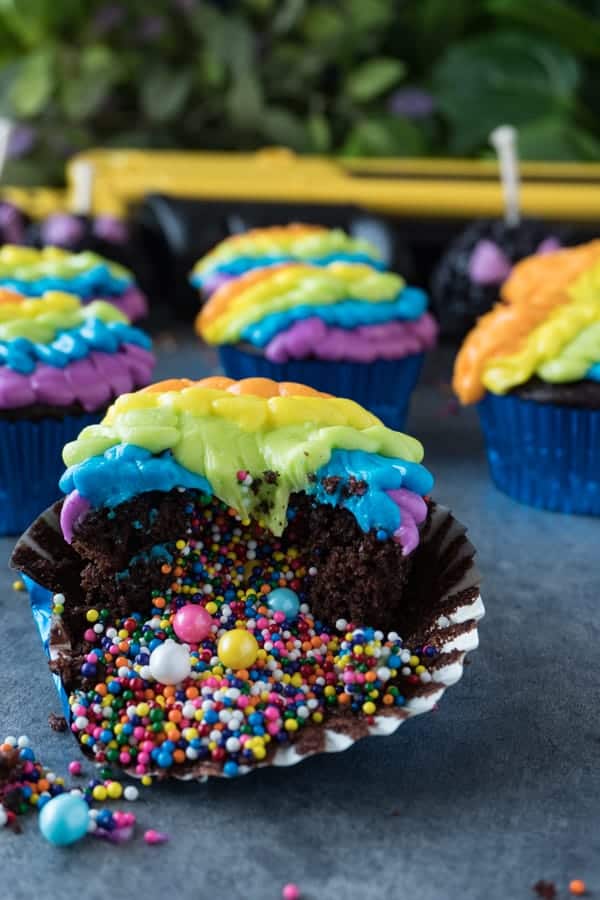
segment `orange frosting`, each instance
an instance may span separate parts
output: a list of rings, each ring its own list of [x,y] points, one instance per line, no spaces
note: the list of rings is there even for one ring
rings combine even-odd
[[[466,338],[456,359],[452,386],[463,404],[475,403],[483,397],[485,390],[482,380],[487,365],[495,358],[517,353],[528,334],[546,319],[551,310],[570,301],[569,286],[584,272],[600,262],[600,239],[574,248],[566,248],[552,253],[532,256],[517,264],[502,289],[502,300],[488,313],[481,317]]]
[[[241,276],[223,284],[215,291],[208,302],[204,305],[196,319],[196,330],[198,334],[202,335],[202,329],[209,323],[219,318],[229,307],[236,297],[255,285],[271,277],[274,270],[278,270],[306,265],[302,263],[282,263],[277,265],[250,270]]]
[[[172,391],[179,391],[193,386],[214,390],[221,390],[237,395],[246,395],[267,398],[279,396],[300,397],[314,397],[329,398],[333,395],[318,391],[306,385],[292,382],[279,382],[264,378],[248,378],[237,381],[223,376],[211,376],[194,382],[188,379],[169,379],[155,383],[143,389],[139,393],[164,393]]]

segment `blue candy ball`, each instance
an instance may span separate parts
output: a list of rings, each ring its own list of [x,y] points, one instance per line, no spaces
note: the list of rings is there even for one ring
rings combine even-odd
[[[84,799],[80,796],[69,794],[61,794],[45,803],[39,814],[39,828],[45,839],[55,846],[66,846],[74,843],[83,838],[87,833],[89,818],[89,808]]]
[[[267,604],[270,609],[275,612],[282,612],[289,619],[293,619],[297,617],[299,609],[300,603],[298,596],[294,591],[288,588],[276,588],[269,593],[267,599]]]

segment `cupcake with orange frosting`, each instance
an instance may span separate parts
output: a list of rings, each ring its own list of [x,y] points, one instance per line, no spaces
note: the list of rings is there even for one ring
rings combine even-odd
[[[360,405],[298,384],[214,377],[195,382],[173,379],[118,398],[99,425],[87,427],[63,449],[66,470],[60,482],[65,497],[37,519],[16,546],[10,563],[29,579],[34,616],[48,652],[71,731],[88,757],[142,778],[234,777],[266,765],[289,766],[314,753],[343,750],[365,735],[391,735],[407,719],[434,709],[446,688],[461,678],[465,654],[477,646],[477,623],[483,612],[472,547],[459,523],[428,496],[433,484],[418,440],[390,429]]]
[[[196,263],[190,277],[191,284],[207,296],[229,281],[257,268],[289,262],[303,262],[321,266],[337,261],[364,263],[383,269],[384,264],[377,248],[367,240],[351,237],[340,229],[331,229],[324,226],[292,223],[284,226],[272,226],[252,229],[240,234],[229,236]]]
[[[401,275],[380,271],[365,263],[335,262],[323,267],[296,262],[255,269],[220,287],[202,308],[196,323],[198,333],[208,343],[218,345],[221,362],[227,375],[234,378],[261,377],[305,383],[315,388],[351,398],[374,411],[390,427],[403,427],[410,397],[427,351],[436,343],[437,325],[427,310],[428,297],[421,289],[407,286]]]
[[[463,404],[478,403],[492,477],[498,486],[516,499],[535,506],[563,512],[600,515],[600,240],[587,244],[529,258],[518,264],[503,287],[501,299],[491,312],[482,317],[465,340],[456,360],[453,386]]]

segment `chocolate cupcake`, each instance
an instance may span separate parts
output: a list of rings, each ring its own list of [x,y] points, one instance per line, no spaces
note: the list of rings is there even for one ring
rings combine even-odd
[[[171,381],[117,399],[100,426],[87,428],[63,453],[68,467],[60,483],[67,496],[35,522],[15,547],[11,564],[32,580],[32,605],[59,684],[71,728],[85,753],[99,763],[108,761],[134,775],[184,778],[242,774],[257,766],[291,764],[314,752],[343,749],[363,735],[392,733],[405,719],[434,707],[447,686],[461,677],[464,654],[477,645],[477,621],[483,612],[471,546],[452,515],[426,498],[433,478],[421,464],[422,448],[413,438],[391,431],[360,406],[295,384],[279,384],[259,379],[238,382],[216,377],[199,382]]]
[[[90,251],[79,253],[72,253],[57,247],[47,246],[40,250],[29,247],[20,247],[8,244],[0,248],[0,286],[10,288],[30,297],[37,297],[48,291],[66,291],[80,297],[85,304],[97,299],[106,300],[126,315],[130,321],[135,321],[147,315],[146,299],[137,286],[131,273],[124,267]]]
[[[560,250],[542,257],[536,255],[520,263],[504,286],[499,304],[479,322],[467,337],[457,358],[454,376],[454,389],[463,403],[478,403],[492,477],[499,488],[521,502],[557,511],[600,516],[600,240],[576,247]]]
[[[198,333],[209,343],[218,345],[220,359],[226,374],[233,378],[262,377],[308,384],[315,388],[350,398],[370,409],[390,427],[403,428],[411,395],[418,379],[426,351],[435,345],[437,333],[436,323],[427,311],[428,296],[420,289],[407,286],[402,277],[358,263],[336,262],[322,268],[297,262],[254,270],[219,288],[201,310],[196,325]]]
[[[500,219],[474,221],[452,242],[433,272],[431,283],[432,307],[440,326],[441,336],[449,338],[463,338],[479,317],[490,310],[497,299],[501,285],[509,276],[514,265],[524,258],[536,253],[542,254],[554,251],[561,246],[562,239],[556,228],[550,229],[547,224],[536,220],[523,220],[516,224],[510,224]]]
[[[30,298],[4,288],[0,292],[0,534],[17,534],[40,512],[59,496],[58,481],[61,473],[60,454],[62,446],[77,435],[82,428],[99,420],[112,400],[120,393],[143,385],[149,382],[154,363],[149,336],[129,324],[125,316],[107,302],[96,301],[84,306],[78,297],[54,290],[36,298]]]
[[[213,250],[197,262],[190,276],[191,284],[200,290],[204,296],[210,296],[215,290],[233,279],[257,268],[291,262],[300,262],[321,266],[334,262],[364,263],[383,270],[384,264],[376,247],[366,240],[352,237],[340,229],[331,229],[323,226],[292,223],[284,226],[272,226],[252,229],[240,234],[233,235],[220,242]]]

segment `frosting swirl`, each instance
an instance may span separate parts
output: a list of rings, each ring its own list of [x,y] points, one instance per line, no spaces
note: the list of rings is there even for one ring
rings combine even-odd
[[[228,237],[197,262],[192,271],[190,280],[194,286],[211,292],[230,279],[240,276],[253,269],[281,263],[298,261],[319,265],[326,265],[335,261],[343,261],[369,264],[377,268],[383,267],[379,252],[367,241],[351,237],[340,229],[328,229],[322,226],[293,223],[288,225],[253,229],[241,234]]]
[[[300,263],[287,264],[253,271],[219,288],[205,305],[197,319],[197,331],[207,342],[219,344],[245,341],[263,350],[268,359],[279,362],[291,358],[343,359],[365,361],[377,358],[399,359],[411,353],[420,352],[434,344],[437,330],[434,321],[425,313],[428,297],[419,289],[407,287],[400,276],[378,271],[367,265],[337,262],[321,268]]]
[[[65,407],[77,402],[88,412],[106,405],[114,396],[144,384],[149,380],[154,362],[150,338],[140,330],[131,326],[124,315],[107,302],[99,301],[83,306],[79,298],[60,292],[49,292],[39,299],[31,300],[7,290],[0,290],[0,409],[15,409],[38,403]]]
[[[72,532],[73,518],[90,506],[115,505],[143,491],[190,487],[210,492],[248,518],[252,516],[279,536],[285,527],[289,496],[299,490],[316,496],[319,501],[348,507],[364,531],[374,528],[402,544],[407,553],[418,543],[418,525],[426,513],[420,498],[431,490],[433,478],[421,464],[424,449],[414,438],[392,431],[354,401],[332,397],[301,385],[272,382],[264,378],[235,382],[225,378],[209,378],[199,382],[169,381],[117,399],[100,425],[86,427],[75,441],[65,446],[63,457],[68,468],[60,484],[69,497],[62,530]],[[266,472],[272,473],[259,490],[249,491],[239,473],[249,473],[258,479]],[[344,483],[350,479],[365,485],[362,491],[343,491]]]
[[[48,246],[41,249],[6,244],[0,248],[0,286],[8,288],[30,297],[38,297],[49,291],[68,291],[86,301],[96,298],[104,298],[113,301],[130,319],[137,319],[147,314],[146,299],[135,284],[132,273],[124,267],[90,251],[75,253],[58,247]]]
[[[531,257],[518,264],[503,287],[502,300],[491,312],[482,317],[467,337],[457,357],[453,383],[456,392],[463,403],[471,403],[481,399],[486,389],[497,394],[502,394],[527,381],[534,375],[548,382],[569,382],[593,377],[600,358],[600,240],[579,247],[564,249],[542,256]]]

